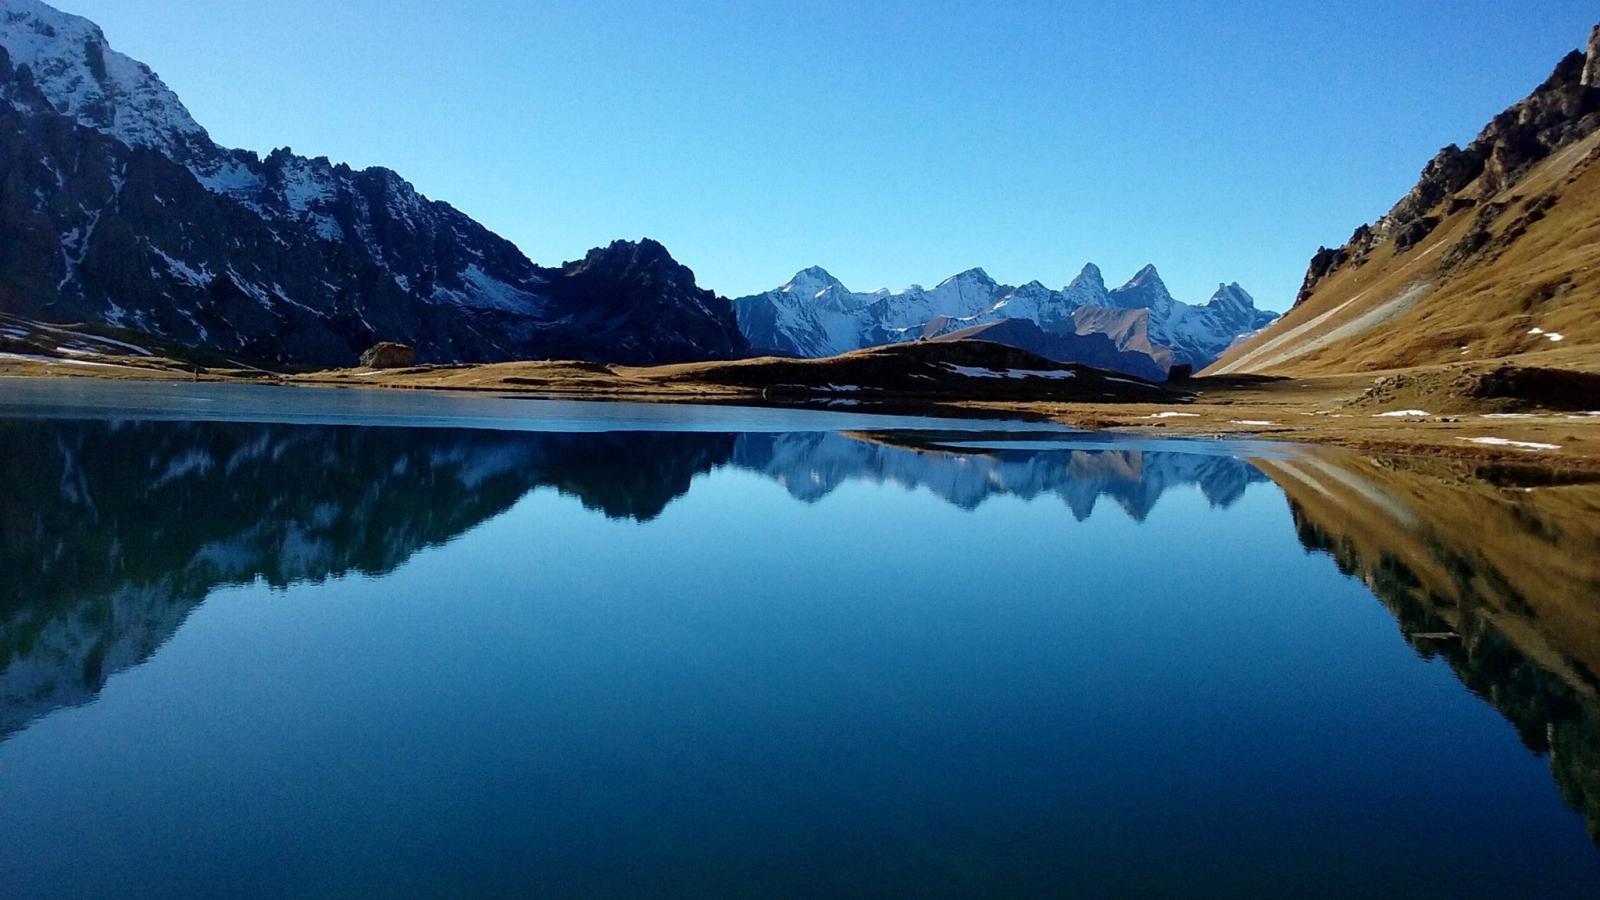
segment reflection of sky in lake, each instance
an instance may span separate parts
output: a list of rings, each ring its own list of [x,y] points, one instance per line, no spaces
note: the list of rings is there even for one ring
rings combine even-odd
[[[1284,494],[1258,472],[1225,491],[1173,476],[1197,459],[1147,453],[1115,459],[1129,484],[1170,477],[1155,503],[1102,503],[1078,517],[1061,491],[997,490],[975,505],[950,502],[948,472],[993,461],[876,444],[862,457],[806,435],[813,468],[840,476],[842,459],[877,461],[816,496],[796,496],[806,453],[760,455],[766,466],[737,464],[738,441],[686,446],[621,435],[622,445],[488,442],[471,436],[435,453],[451,433],[363,434],[343,448],[392,473],[387,456],[455,460],[423,479],[318,487],[291,467],[289,450],[250,477],[282,479],[276,507],[342,522],[328,507],[385,510],[381,524],[401,534],[424,507],[359,505],[363,491],[413,492],[454,472],[485,471],[511,447],[543,467],[504,508],[485,501],[483,519],[430,534],[378,575],[340,570],[277,590],[264,583],[217,587],[143,664],[119,667],[89,705],[63,706],[0,743],[0,896],[1019,896],[1047,894],[1262,897],[1583,896],[1600,870],[1581,818],[1564,807],[1549,770],[1494,707],[1466,691],[1444,660],[1424,661],[1397,636],[1395,617],[1324,554],[1307,552]],[[44,621],[92,641],[138,625],[128,599],[98,619],[71,605]],[[89,472],[102,516],[152,524],[135,500],[115,500]],[[1053,466],[1013,448],[1031,471],[1106,478],[1104,466]],[[663,460],[670,445],[692,463],[642,481],[636,468]],[[151,438],[173,459],[187,452],[166,425]],[[648,509],[643,519],[603,515],[584,503]],[[687,479],[688,489],[655,503],[657,487]]]

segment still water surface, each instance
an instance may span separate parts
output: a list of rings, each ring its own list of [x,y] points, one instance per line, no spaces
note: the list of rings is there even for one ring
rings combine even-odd
[[[351,410],[367,396],[201,389],[27,387],[0,399],[0,897],[1596,897],[1600,859],[1586,823],[1599,821],[1600,489],[1590,484],[1250,445],[1110,441],[1003,425],[752,411],[407,398],[396,408]]]

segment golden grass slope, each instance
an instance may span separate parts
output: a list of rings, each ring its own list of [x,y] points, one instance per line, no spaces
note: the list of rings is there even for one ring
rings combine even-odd
[[[1595,371],[1600,368],[1600,27],[1595,28],[1585,49],[1569,53],[1531,94],[1493,118],[1467,147],[1447,146],[1425,166],[1415,187],[1381,220],[1357,229],[1345,246],[1316,252],[1295,306],[1285,317],[1213,366],[1209,374],[1264,373],[1307,376],[1427,367],[1507,365]]]
[[[1540,163],[1511,188],[1445,215],[1431,235],[1402,254],[1392,241],[1376,249],[1365,265],[1346,267],[1332,275],[1274,326],[1224,359],[1210,371],[1217,374],[1248,372],[1306,376],[1512,359],[1522,364],[1600,371],[1600,134],[1593,135]],[[1489,204],[1505,204],[1505,210],[1489,224],[1485,253],[1452,266],[1447,264]]]

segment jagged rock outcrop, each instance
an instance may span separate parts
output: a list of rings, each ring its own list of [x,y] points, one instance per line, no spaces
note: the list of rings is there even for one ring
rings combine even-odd
[[[1586,59],[1580,82],[1583,86],[1592,87],[1600,87],[1600,25],[1597,25],[1591,33],[1586,45],[1585,52]]]
[[[1343,246],[1319,248],[1311,260],[1293,308],[1270,328],[1230,349],[1207,374],[1339,375],[1429,366],[1484,365],[1537,353],[1537,365],[1587,369],[1600,339],[1600,245],[1593,237],[1600,220],[1600,92],[1594,81],[1600,66],[1600,30],[1596,29],[1584,51],[1570,52],[1532,93],[1493,118],[1467,146],[1449,145],[1426,164],[1415,186],[1378,221],[1358,227]]]
[[[447,204],[427,199],[390,169],[355,169],[280,149],[266,155],[218,147],[150,68],[111,50],[98,26],[33,0],[0,0],[0,310],[49,322],[103,322],[269,363],[348,366],[377,341],[413,345],[424,362],[482,362],[559,356],[638,364],[736,358],[748,350],[727,302],[695,287],[689,270],[677,266],[670,278],[639,280],[630,265],[596,265],[594,257],[553,269],[536,266],[513,245]],[[611,245],[598,258],[663,255],[659,244]]]
[[[564,312],[554,340],[543,341],[546,356],[555,356],[560,349],[581,358],[632,364],[679,362],[694,359],[733,359],[746,355],[750,345],[740,332],[728,300],[698,286],[693,271],[676,261],[662,244],[648,239],[639,242],[619,241],[591,252],[582,260],[566,264],[547,284],[551,303]]]
[[[413,365],[416,359],[415,349],[403,344],[388,342],[380,342],[361,355],[360,364],[363,368],[378,369],[404,368]]]
[[[1474,206],[1517,184],[1534,165],[1600,129],[1600,85],[1595,81],[1600,70],[1600,25],[1590,37],[1586,51],[1573,51],[1560,62],[1551,76],[1528,97],[1495,117],[1465,149],[1451,143],[1425,166],[1417,184],[1389,213],[1372,225],[1360,227],[1342,248],[1318,248],[1296,301],[1304,302],[1323,280],[1348,265],[1361,266],[1377,247],[1392,240],[1398,253],[1406,252],[1431,234],[1445,215]]]

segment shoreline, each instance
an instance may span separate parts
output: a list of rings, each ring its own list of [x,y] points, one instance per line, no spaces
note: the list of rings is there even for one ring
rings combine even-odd
[[[802,385],[770,385],[760,388],[701,380],[695,366],[642,370],[558,362],[425,367],[386,371],[340,370],[299,375],[280,375],[243,371],[185,371],[180,363],[162,366],[156,361],[54,360],[0,358],[0,377],[189,383],[218,383],[385,392],[419,391],[525,399],[680,404],[814,410],[885,415],[1050,422],[1085,431],[1156,439],[1245,440],[1339,447],[1367,454],[1440,458],[1468,463],[1503,464],[1600,473],[1600,412],[1500,412],[1490,405],[1445,411],[1365,409],[1357,402],[1363,390],[1384,379],[1382,373],[1283,380],[1194,378],[1161,402],[1097,402],[928,396],[881,392],[875,395],[819,393]]]

